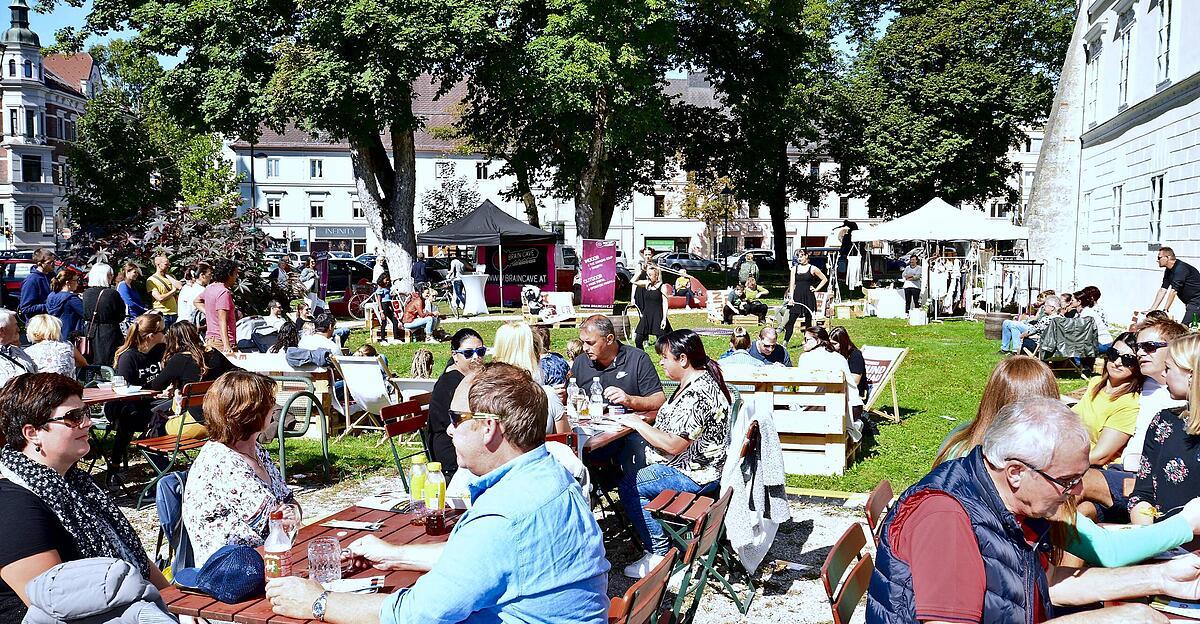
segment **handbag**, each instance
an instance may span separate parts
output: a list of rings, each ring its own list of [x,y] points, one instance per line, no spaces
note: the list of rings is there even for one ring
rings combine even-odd
[[[92,342],[90,336],[94,327],[94,323],[101,301],[105,289],[98,294],[93,314],[83,333],[75,338],[75,347],[83,357],[90,360],[92,356]]]

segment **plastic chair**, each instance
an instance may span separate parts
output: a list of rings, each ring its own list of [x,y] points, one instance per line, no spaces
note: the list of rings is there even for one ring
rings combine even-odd
[[[346,429],[338,436],[337,442],[356,430],[385,432],[381,411],[401,395],[400,390],[390,380],[386,365],[381,357],[358,357],[336,356],[331,361],[335,374],[344,382],[340,392],[334,392],[333,408],[346,418]]]
[[[384,407],[381,412],[386,437],[390,445],[394,462],[406,493],[411,490],[401,461],[422,454],[430,458],[427,431],[430,397],[430,393],[424,393],[404,402]],[[421,448],[402,456],[399,446],[408,447],[409,442],[402,442],[398,445],[396,439],[414,433],[418,434]]]
[[[666,592],[667,585],[679,551],[672,547],[664,558],[649,574],[632,585],[623,596],[611,598],[608,618],[609,624],[646,624],[655,620],[658,624],[666,624],[665,620],[657,618],[661,602]]]
[[[865,513],[867,522],[875,542],[879,542],[884,519],[891,506],[894,495],[893,489],[888,479],[882,479],[870,493],[865,505]]]
[[[834,545],[827,556],[820,573],[821,579],[830,603],[834,624],[845,624],[849,622],[857,605],[868,589],[873,569],[873,561],[870,554],[865,551],[867,537],[861,524],[853,523]]]

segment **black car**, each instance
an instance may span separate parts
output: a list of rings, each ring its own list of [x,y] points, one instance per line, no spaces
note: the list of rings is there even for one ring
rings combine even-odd
[[[328,269],[329,273],[327,291],[332,295],[344,292],[350,285],[357,284],[363,279],[371,283],[373,269],[351,258],[343,258],[331,257],[328,261]]]

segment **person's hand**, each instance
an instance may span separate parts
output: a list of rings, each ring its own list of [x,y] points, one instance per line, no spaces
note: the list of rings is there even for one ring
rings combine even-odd
[[[320,584],[313,580],[291,576],[279,578],[267,578],[266,596],[270,603],[275,614],[300,619],[309,619],[313,618],[312,609],[313,604],[324,590]]]
[[[358,558],[371,564],[378,569],[398,569],[395,554],[396,547],[373,535],[368,535],[351,542],[347,549],[351,559]]]
[[[1143,501],[1136,504],[1130,511],[1130,523],[1136,525],[1148,525],[1152,524],[1157,514],[1153,505],[1145,501]]]
[[[632,429],[645,422],[636,414],[627,412],[616,416],[614,418],[619,424]]]
[[[622,405],[626,405],[630,397],[621,389],[614,386],[605,388],[603,395],[609,402]]]
[[[666,319],[664,316],[664,318],[660,323],[660,329],[665,329],[666,325]]]
[[[1195,600],[1200,597],[1200,557],[1194,553],[1165,562],[1165,563],[1155,566],[1160,575],[1161,593],[1177,598],[1188,600]]]

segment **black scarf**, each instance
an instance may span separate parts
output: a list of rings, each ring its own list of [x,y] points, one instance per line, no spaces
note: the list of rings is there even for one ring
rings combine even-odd
[[[0,464],[23,481],[22,485],[40,499],[52,510],[68,533],[73,537],[77,548],[83,557],[108,557],[126,560],[130,554],[137,560],[127,562],[139,568],[144,578],[149,578],[149,559],[134,529],[116,505],[86,472],[73,465],[63,477],[50,468],[34,461],[8,445],[0,451]],[[109,537],[115,533],[123,548],[111,542]],[[102,523],[111,527],[111,531],[105,529]]]

